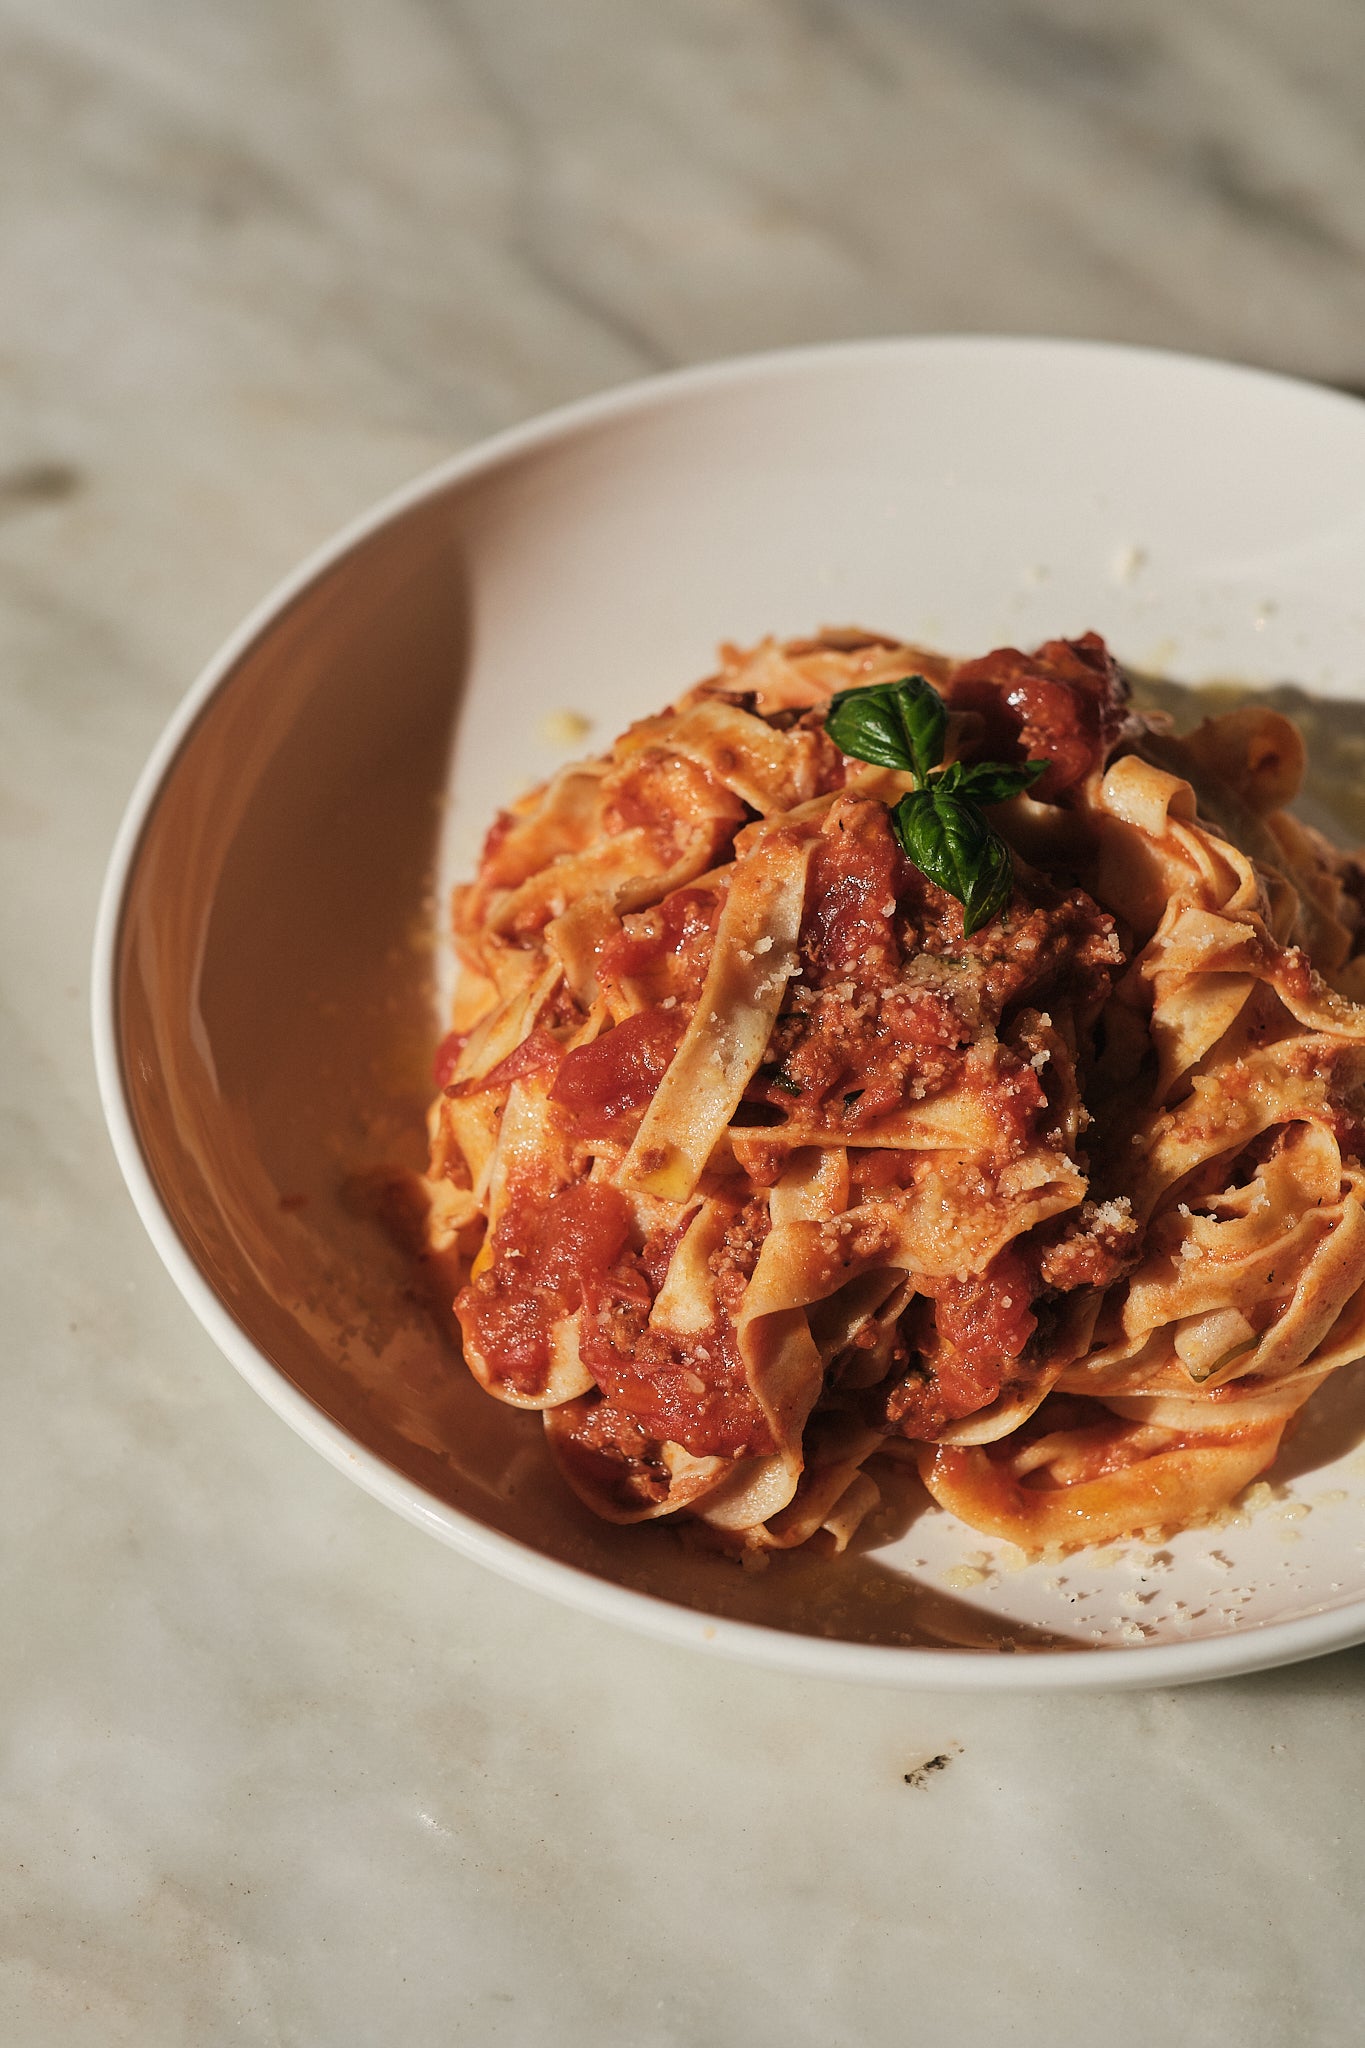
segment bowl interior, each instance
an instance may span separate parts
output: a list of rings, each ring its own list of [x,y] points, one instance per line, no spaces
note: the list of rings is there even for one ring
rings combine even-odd
[[[445,962],[438,942],[445,884],[470,861],[497,806],[564,758],[545,737],[547,715],[569,709],[593,718],[595,745],[705,672],[717,641],[861,622],[962,652],[1098,627],[1131,663],[1187,676],[1301,681],[1323,695],[1365,695],[1360,563],[1365,547],[1365,409],[1303,387],[1181,359],[1063,345],[928,342],[820,352],[683,379],[579,412],[430,479],[322,564],[200,688],[197,712],[148,798],[123,881],[112,995],[122,1093],[159,1206],[211,1292],[260,1357],[260,1384],[289,1382],[352,1443],[378,1458],[447,1535],[491,1531],[609,1583],[806,1636],[876,1644],[1051,1649],[1233,1637],[1253,1626],[1349,1607],[1365,1595],[1361,1479],[1346,1476],[1365,1427],[1365,1382],[1347,1375],[1320,1400],[1283,1476],[1314,1511],[1288,1547],[1274,1518],[1066,1569],[1004,1572],[990,1547],[908,1491],[889,1498],[865,1548],[836,1564],[797,1557],[748,1575],[658,1529],[604,1529],[572,1499],[548,1466],[537,1420],[492,1403],[470,1380],[364,1188],[375,1168],[419,1163]]]

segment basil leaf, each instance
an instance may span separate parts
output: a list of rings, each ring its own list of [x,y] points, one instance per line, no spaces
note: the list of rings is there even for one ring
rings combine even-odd
[[[934,778],[934,787],[981,804],[991,804],[1004,801],[1028,788],[1046,772],[1049,762],[1035,759],[1019,764],[984,762],[970,764],[952,763]]]
[[[901,798],[892,812],[893,827],[908,857],[933,881],[964,906],[964,935],[970,936],[997,915],[1008,903],[1013,889],[1013,863],[1009,848],[990,827],[977,804],[943,788],[941,777],[928,787]]]
[[[843,753],[873,764],[911,773],[922,783],[941,760],[947,724],[947,710],[939,694],[923,676],[914,675],[900,681],[846,690],[832,697],[826,719],[826,731]]]

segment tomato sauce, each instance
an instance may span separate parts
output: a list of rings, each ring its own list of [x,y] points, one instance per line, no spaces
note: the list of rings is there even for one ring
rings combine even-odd
[[[637,756],[604,783],[603,829],[609,834],[634,831],[643,832],[663,869],[679,858],[701,828],[709,829],[712,860],[722,858],[748,815],[742,802],[698,763],[682,756],[650,751]]]
[[[969,1375],[1018,1360],[1038,1323],[1029,1306],[1035,1281],[1017,1245],[1010,1245],[993,1259],[982,1274],[962,1279],[939,1279],[932,1283],[940,1357],[951,1352],[958,1368]]]
[[[687,887],[671,892],[657,907],[625,918],[621,930],[606,941],[599,960],[603,980],[642,982],[654,1002],[694,1000],[699,996],[708,971],[723,898],[720,890]]]
[[[509,1200],[493,1237],[494,1262],[462,1289],[454,1305],[466,1340],[487,1362],[495,1376],[525,1394],[541,1389],[550,1366],[548,1340],[551,1324],[581,1306],[585,1287],[599,1282],[628,1248],[631,1215],[623,1195],[608,1185],[582,1181],[544,1197],[532,1189],[520,1191]]]
[[[867,797],[842,798],[812,853],[810,890],[801,937],[802,964],[771,1037],[767,1059],[746,1094],[747,1103],[803,1121],[854,1136],[911,1102],[923,1102],[964,1082],[972,1045],[1001,1038],[990,1059],[975,1068],[1003,1149],[1026,1141],[1048,1102],[1029,1057],[1020,1057],[1005,1040],[1022,1004],[1065,1007],[1083,1028],[1102,1003],[1124,958],[1110,917],[1079,889],[1061,895],[1041,877],[1021,877],[1007,911],[967,938],[960,905],[902,856],[886,805]]]
[[[921,1086],[943,1085],[959,1063],[948,1052],[971,1038],[949,1001],[927,985],[907,990],[902,981],[901,899],[916,875],[891,831],[889,810],[875,799],[841,798],[812,849],[805,916],[800,937],[801,968],[771,1039],[768,1058],[746,1099],[853,1131],[863,1127],[902,1103],[912,1074]]]
[[[563,1055],[550,1091],[551,1098],[571,1113],[575,1135],[587,1138],[607,1138],[629,1143],[671,1060],[686,1023],[682,1010],[656,1008],[628,1017],[590,1042]]]
[[[629,1275],[619,1265],[585,1292],[579,1351],[601,1388],[609,1414],[643,1430],[656,1442],[675,1441],[696,1456],[750,1456],[767,1454],[774,1448],[768,1424],[748,1384],[734,1320],[768,1228],[767,1202],[760,1196],[737,1208],[708,1262],[716,1303],[715,1318],[708,1328],[684,1331],[649,1324],[652,1303],[683,1231],[677,1227],[652,1234]]]
[[[1126,683],[1099,635],[1088,633],[1075,641],[1048,641],[1031,656],[1009,646],[957,667],[945,696],[953,711],[975,710],[986,724],[984,742],[972,751],[981,759],[1045,759],[1050,766],[1031,792],[1043,801],[1055,801],[1100,765],[1122,726],[1128,694]]]
[[[545,1027],[537,1026],[513,1051],[481,1077],[451,1086],[449,1092],[457,1096],[494,1092],[505,1094],[515,1082],[539,1074],[554,1074],[563,1056],[563,1047]]]
[[[1150,1447],[1132,1421],[1104,1409],[1095,1401],[1052,1392],[1020,1427],[995,1444],[985,1446],[986,1456],[996,1463],[1007,1463],[1024,1447],[1058,1435],[1057,1456],[1065,1471],[1064,1484],[1071,1485],[1094,1481],[1130,1467],[1150,1456]],[[1044,1491],[1057,1484],[1060,1475],[1045,1464],[1027,1473],[1020,1482],[1026,1491]],[[1166,1449],[1199,1440],[1196,1435],[1171,1433]],[[1220,1442],[1230,1440],[1220,1432]]]
[[[545,1196],[527,1187],[508,1200],[494,1237],[494,1262],[463,1289],[454,1304],[466,1340],[499,1380],[525,1395],[541,1392],[550,1369],[549,1330],[558,1319],[581,1309],[578,1350],[604,1397],[593,1409],[597,1440],[616,1434],[650,1443],[677,1442],[695,1456],[763,1455],[774,1448],[767,1423],[750,1390],[735,1331],[723,1304],[742,1293],[741,1268],[751,1269],[759,1241],[751,1216],[742,1211],[716,1257],[720,1320],[707,1330],[683,1332],[649,1327],[654,1297],[686,1225],[684,1221],[633,1251],[630,1209],[624,1197],[608,1184],[583,1181]]]
[[[1038,1323],[1031,1304],[1038,1284],[1026,1254],[1012,1243],[996,1256],[982,1274],[960,1280],[949,1277],[921,1279],[922,1298],[913,1303],[905,1318],[906,1335],[920,1362],[890,1394],[886,1417],[910,1438],[933,1438],[950,1422],[978,1412],[993,1402],[1023,1355]]]
[[[872,802],[842,803],[834,818],[835,830],[821,832],[813,847],[808,874],[808,906],[801,934],[801,949],[809,977],[821,983],[853,974],[860,979],[890,976],[900,965],[901,951],[894,924],[898,900],[908,881],[909,864],[890,829],[886,807]]]
[[[583,1321],[579,1350],[614,1413],[631,1421],[657,1442],[677,1442],[695,1456],[735,1456],[765,1455],[774,1448],[769,1427],[749,1388],[734,1329],[727,1324],[696,1333],[648,1328],[635,1306],[604,1290],[594,1290]]]

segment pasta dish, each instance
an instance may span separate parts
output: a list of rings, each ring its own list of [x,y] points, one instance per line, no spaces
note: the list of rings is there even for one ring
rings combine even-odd
[[[440,1049],[424,1195],[425,1251],[458,1318],[467,1366],[491,1396],[541,1415],[555,1464],[587,1506],[616,1524],[687,1514],[737,1550],[847,1544],[895,1462],[912,1465],[935,1500],[971,1526],[1036,1551],[1173,1528],[1213,1515],[1270,1465],[1297,1411],[1329,1373],[1365,1353],[1365,1006],[1365,867],[1288,814],[1304,764],[1298,729],[1274,709],[1244,706],[1178,739],[1169,719],[1135,712],[1124,676],[1096,634],[959,662],[870,633],[722,649],[718,672],[500,815],[453,913],[462,971],[453,1030]]]

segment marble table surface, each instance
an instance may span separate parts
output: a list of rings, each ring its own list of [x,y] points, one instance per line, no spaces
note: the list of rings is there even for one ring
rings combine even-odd
[[[778,343],[935,328],[1082,333],[1181,346],[1365,384],[1365,12],[1347,0],[775,0],[0,0],[0,1173],[5,1481],[0,1494],[0,2040],[24,2048],[553,2042],[567,2048],[899,2042],[1141,2043],[1344,2044],[1359,2039],[1363,1652],[1188,1691],[1069,1699],[908,1696],[772,1676],[639,1641],[495,1581],[382,1509],[296,1441],[219,1358],[160,1269],[118,1180],[96,1102],[86,1027],[89,937],[103,860],[135,773],[179,695],[223,633],[298,556],[380,492],[495,427],[650,369]]]

